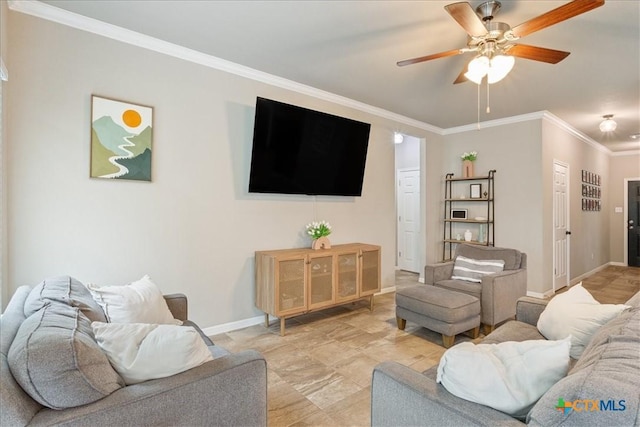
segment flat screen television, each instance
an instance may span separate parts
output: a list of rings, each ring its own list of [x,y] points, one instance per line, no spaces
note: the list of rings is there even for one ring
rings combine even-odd
[[[256,103],[255,120],[249,186],[249,193],[267,193],[346,196],[361,196],[370,129],[369,124],[268,99],[258,97]]]

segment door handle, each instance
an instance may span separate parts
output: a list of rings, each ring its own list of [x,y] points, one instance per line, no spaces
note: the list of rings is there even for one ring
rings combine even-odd
[[[565,234],[567,235],[571,235],[572,234],[571,231],[566,231]]]

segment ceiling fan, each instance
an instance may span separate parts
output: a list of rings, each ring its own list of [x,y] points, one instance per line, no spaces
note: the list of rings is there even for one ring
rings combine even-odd
[[[445,9],[469,35],[467,47],[396,62],[398,66],[405,66],[444,57],[453,56],[469,52],[476,52],[477,56],[465,67],[454,82],[456,84],[470,80],[479,85],[486,75],[489,83],[495,83],[507,75],[513,66],[516,57],[555,64],[567,57],[571,53],[552,49],[515,43],[521,38],[540,30],[586,12],[603,5],[605,0],[574,0],[559,7],[511,28],[507,23],[493,21],[494,16],[501,6],[500,1],[492,0],[481,4],[474,10],[468,2],[459,2],[446,5]]]

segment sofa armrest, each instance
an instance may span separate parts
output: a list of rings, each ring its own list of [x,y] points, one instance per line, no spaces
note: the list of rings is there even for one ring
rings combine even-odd
[[[486,325],[495,325],[516,315],[516,303],[519,298],[526,295],[527,289],[527,273],[526,269],[518,269],[516,270],[505,270],[501,272],[484,276],[482,280],[482,291],[481,295],[482,317],[481,322]]]
[[[415,426],[419,425],[442,426],[474,425],[487,426],[523,426],[522,423],[506,414],[488,407],[456,397],[432,379],[401,364],[394,362],[383,362],[376,367],[373,373],[371,401],[371,426]]]
[[[546,307],[549,301],[537,298],[529,297],[525,296],[518,299],[516,307],[516,320],[518,320],[531,325],[536,326],[540,315]]]
[[[173,294],[168,294],[164,296],[166,303],[174,318],[185,322],[188,318],[188,304],[186,295],[179,293],[175,293]]]
[[[447,262],[425,265],[425,284],[433,285],[439,281],[444,280],[450,279],[453,272],[454,263],[452,260]]]
[[[75,408],[60,410],[42,409],[32,420],[30,425],[52,425],[62,424],[66,426],[131,425],[188,425],[267,426],[267,377],[266,361],[259,353],[250,350],[229,355],[209,362],[174,376],[145,382],[125,387],[94,403]]]

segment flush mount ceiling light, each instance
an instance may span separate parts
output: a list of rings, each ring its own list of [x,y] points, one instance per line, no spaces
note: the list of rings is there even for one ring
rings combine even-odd
[[[636,134],[631,134],[630,137],[631,139],[636,140],[640,139],[640,133],[634,133]]]
[[[397,132],[395,132],[394,135],[394,143],[397,144],[398,144],[402,143],[404,138],[403,135]]]
[[[613,114],[608,114],[608,115],[601,116],[605,119],[600,123],[599,128],[602,132],[611,132],[615,130],[617,126],[617,124],[613,119]]]

